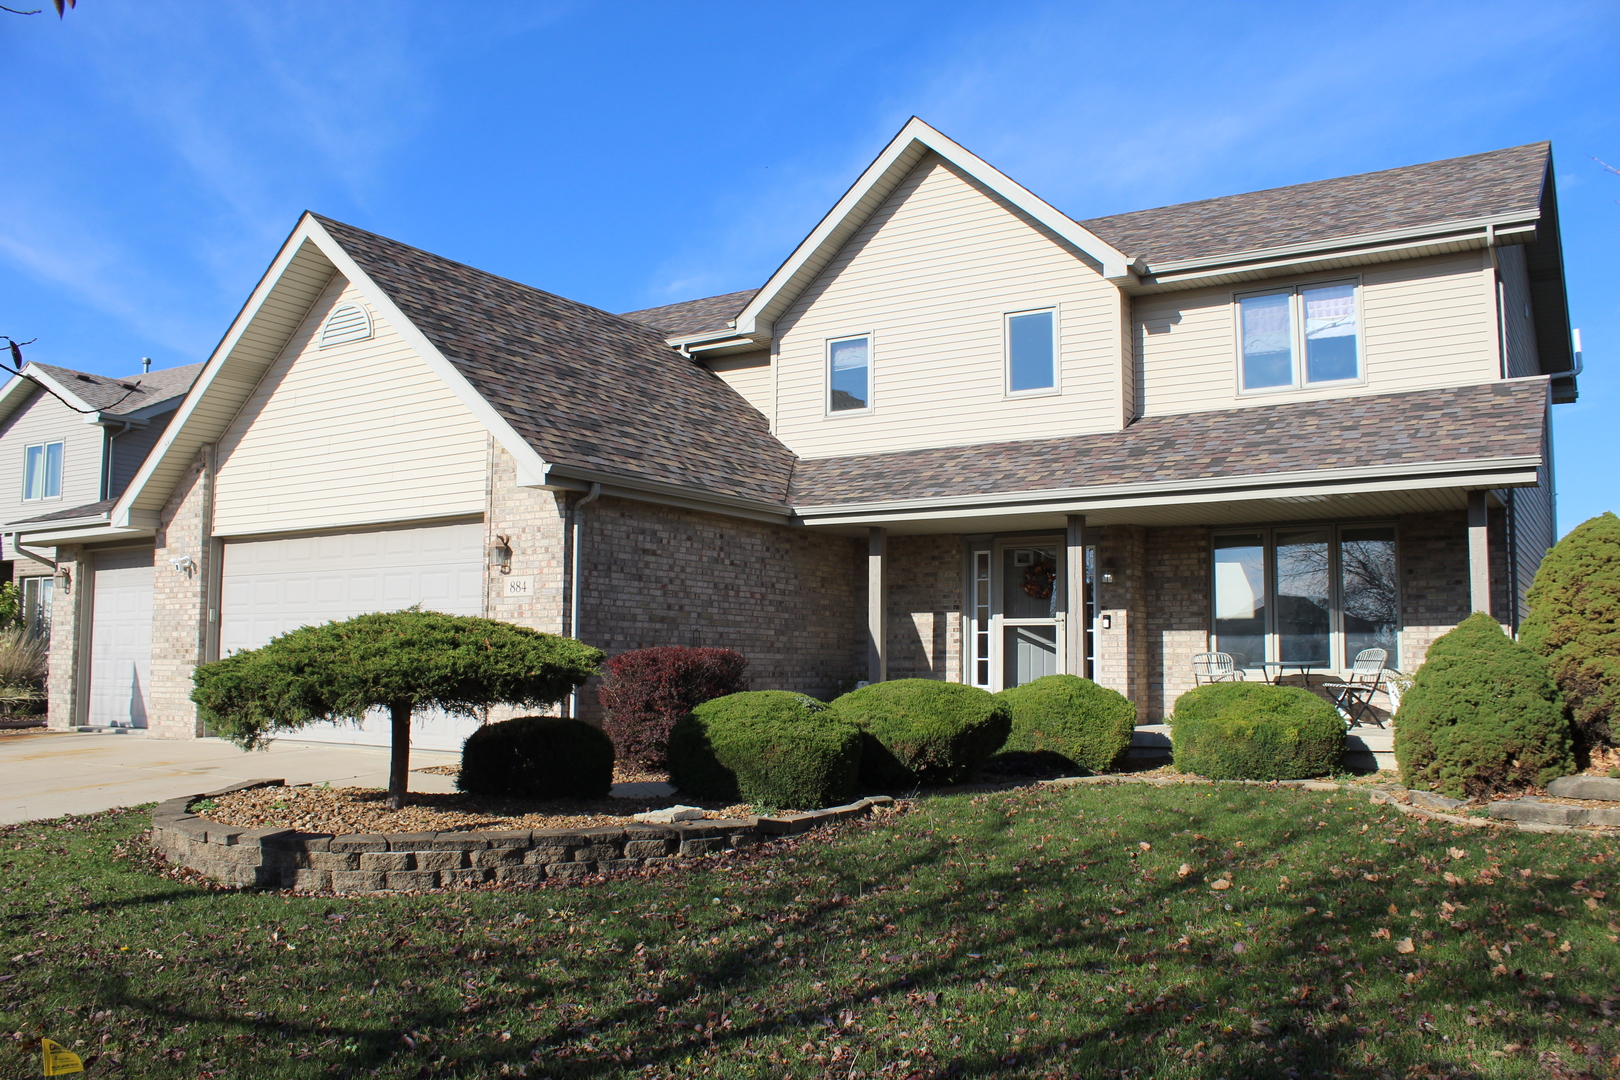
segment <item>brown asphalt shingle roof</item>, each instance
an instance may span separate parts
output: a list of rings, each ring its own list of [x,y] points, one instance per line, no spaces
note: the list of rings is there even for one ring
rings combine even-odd
[[[107,377],[51,365],[30,362],[29,366],[48,374],[92,408],[114,415],[133,413],[167,400],[184,397],[204,365],[200,363],[159,370],[118,378]]]
[[[720,331],[726,329],[739,313],[759,290],[753,289],[623,313],[622,318],[652,327],[668,337]]]
[[[548,463],[775,503],[784,502],[793,456],[768,432],[767,420],[719,377],[670,349],[657,331],[617,315],[493,275],[320,216],[325,229],[471,384]]]
[[[1547,141],[1439,161],[1085,220],[1079,223],[1127,255],[1152,263],[1202,258],[1502,214],[1536,212],[1551,148]]]
[[[1140,419],[1122,432],[801,461],[795,470],[791,500],[802,507],[1208,479],[1215,480],[1289,472],[1466,461],[1540,454],[1547,389],[1539,379],[1384,395],[1264,406]]]
[[[40,515],[7,523],[8,527],[12,526],[43,523],[80,518],[106,516],[117,501],[116,497],[93,503],[56,511],[48,514]]]

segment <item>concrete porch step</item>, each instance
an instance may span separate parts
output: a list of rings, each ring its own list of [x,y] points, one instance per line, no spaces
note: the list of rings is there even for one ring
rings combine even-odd
[[[1393,770],[1397,768],[1393,750],[1393,729],[1362,726],[1349,729],[1347,736],[1344,763],[1347,769],[1370,771],[1380,769]],[[1150,724],[1136,726],[1127,756],[1131,759],[1147,759],[1170,756],[1171,750],[1170,726],[1166,724]]]

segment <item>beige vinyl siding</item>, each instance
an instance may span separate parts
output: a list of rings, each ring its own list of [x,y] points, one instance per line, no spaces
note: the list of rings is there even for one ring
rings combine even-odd
[[[1498,249],[1498,277],[1501,287],[1502,328],[1507,357],[1507,369],[1510,377],[1523,377],[1540,374],[1540,369],[1534,322],[1530,307],[1530,293],[1524,247],[1516,245]]]
[[[335,275],[220,440],[214,532],[222,536],[312,530],[483,513],[488,435],[482,425],[392,327],[369,305],[375,328],[374,338],[320,350],[316,339],[326,316],[339,302],[365,303],[357,290]]]
[[[789,447],[805,458],[1016,439],[1030,439],[1116,429],[1120,422],[1118,291],[1066,245],[932,154],[912,171],[775,324],[778,358],[774,430]],[[1010,398],[1005,395],[1004,314],[1039,308],[1057,309],[1059,394]],[[868,333],[872,334],[872,410],[858,414],[826,413],[826,340]]]
[[[41,389],[37,390],[0,425],[0,503],[6,523],[44,515],[100,501],[103,431],[102,427],[84,422],[84,417]],[[63,442],[61,497],[24,501],[25,447],[57,441]],[[7,560],[18,558],[9,536],[0,555]],[[31,568],[48,573],[46,568],[23,557],[22,571]]]
[[[765,416],[770,417],[773,411],[774,380],[769,351],[760,352],[720,357],[705,361],[705,365],[719,376]]]
[[[1499,377],[1494,305],[1480,252],[1364,267],[1359,274],[1341,272],[1282,278],[1234,289],[1230,286],[1140,297],[1135,302],[1133,325],[1142,415],[1163,415],[1352,395],[1384,394],[1437,387],[1479,384]],[[1359,277],[1364,383],[1239,394],[1234,295],[1269,288]]]

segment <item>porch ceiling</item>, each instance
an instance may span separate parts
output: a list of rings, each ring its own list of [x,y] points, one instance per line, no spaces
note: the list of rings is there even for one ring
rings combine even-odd
[[[1403,514],[1467,510],[1468,489],[1461,487],[1436,488],[1247,499],[1213,502],[1179,502],[1105,508],[1075,508],[1085,513],[1087,526],[1130,524],[1148,526],[1221,526],[1259,523],[1392,517]],[[851,536],[865,535],[868,526],[883,526],[892,535],[969,534],[1064,530],[1066,513],[1049,511],[1010,513],[1002,508],[980,513],[969,509],[867,518],[860,522],[811,523],[813,529]]]

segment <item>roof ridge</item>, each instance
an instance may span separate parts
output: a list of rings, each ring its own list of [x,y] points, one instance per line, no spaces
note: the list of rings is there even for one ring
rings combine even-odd
[[[1075,220],[1082,225],[1092,222],[1108,221],[1133,215],[1173,209],[1183,209],[1247,196],[1260,195],[1323,184],[1374,177],[1432,166],[1475,160],[1540,146],[1551,147],[1551,139],[1546,139],[1523,144],[1475,153],[1385,168],[1263,188],[1232,192],[1223,195],[1132,210]]]

